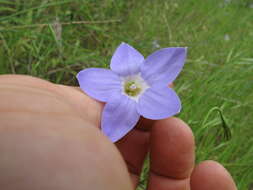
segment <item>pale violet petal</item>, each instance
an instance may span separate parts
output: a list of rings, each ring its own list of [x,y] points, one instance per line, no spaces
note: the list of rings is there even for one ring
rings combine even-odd
[[[126,96],[125,95],[122,95],[118,96],[113,96],[105,106],[102,115],[101,128],[104,134],[109,137],[112,142],[116,142],[117,141],[127,134],[130,130],[134,128],[140,117],[140,116],[137,111],[136,104],[136,102],[130,99]]]
[[[186,54],[187,49],[185,48],[176,47],[174,48],[166,48],[156,51],[147,57],[143,64],[141,68],[141,74],[142,76],[147,82],[150,86],[154,85],[163,85],[163,86],[167,85],[173,81],[178,75],[182,69],[185,62]]]
[[[137,105],[137,109],[139,114],[146,118],[151,119],[157,120],[167,118],[172,116],[180,112],[181,108],[181,103],[179,98],[173,89],[166,87],[153,86],[145,91],[142,96],[141,96]]]
[[[77,74],[77,78],[81,89],[87,94],[93,98],[100,101],[106,102],[111,95],[115,93],[120,94],[121,92],[121,80],[118,75],[111,71],[112,70],[97,68],[89,68],[81,71]]]
[[[111,60],[110,67],[112,71],[122,76],[132,75],[136,74],[140,72],[140,68],[143,63],[144,59],[143,55],[131,46],[125,43],[121,43],[116,50],[113,55]]]

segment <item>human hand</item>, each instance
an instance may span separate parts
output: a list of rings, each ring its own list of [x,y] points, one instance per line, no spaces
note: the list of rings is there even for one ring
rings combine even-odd
[[[10,159],[0,159],[0,168],[4,168],[0,174],[0,187],[9,182],[8,189],[15,189],[15,185],[21,189],[38,189],[44,187],[43,189],[83,189],[114,189],[131,190],[131,184],[124,165],[114,145],[107,140],[98,130],[103,105],[87,96],[77,88],[52,84],[35,78],[11,75],[0,78],[0,86],[5,93],[0,94],[0,139],[0,151]],[[206,161],[194,168],[194,139],[190,128],[183,122],[175,117],[155,122],[142,119],[138,124],[138,126],[116,144],[127,165],[133,182],[136,187],[142,164],[148,150],[150,150],[151,162],[151,169],[148,190],[175,190],[179,189],[206,190],[212,189],[232,190],[236,189],[230,174],[220,165],[213,161]],[[21,114],[24,110],[29,110],[25,116]],[[20,133],[20,126],[26,134]],[[29,183],[31,179],[35,180],[34,184]],[[7,111],[4,106],[10,110],[13,114]],[[26,160],[28,155],[30,159]],[[21,177],[23,180],[18,181]],[[14,176],[13,180],[10,176]]]
[[[194,163],[195,155],[194,151],[195,147],[194,142],[194,138],[191,130],[186,123],[177,118],[169,118],[158,121],[152,121],[143,119],[138,123],[137,127],[121,140],[116,143],[124,158],[127,164],[134,184],[137,185],[143,162],[147,152],[150,151],[150,169],[148,185],[148,190],[190,190],[188,189],[197,190],[235,190],[236,187],[230,175],[222,165],[214,161],[205,161],[199,164],[195,168]]]
[[[122,155],[127,165],[134,187],[138,186],[139,179],[144,160],[147,155],[148,151],[150,151],[151,166],[150,170],[148,186],[148,190],[156,189],[157,190],[178,190],[176,189],[185,190],[191,189],[194,190],[220,190],[235,190],[236,188],[232,178],[223,166],[216,162],[211,160],[202,162],[195,167],[194,165],[195,157],[195,148],[194,137],[189,126],[181,120],[177,118],[170,118],[158,121],[154,121],[142,118],[141,118],[136,127],[122,139],[115,143]],[[94,101],[93,99],[87,99],[87,102]],[[101,121],[97,117],[94,121]],[[96,126],[99,127],[100,123],[96,123]],[[68,88],[70,87],[62,86],[64,88]],[[75,90],[80,90],[77,87]]]

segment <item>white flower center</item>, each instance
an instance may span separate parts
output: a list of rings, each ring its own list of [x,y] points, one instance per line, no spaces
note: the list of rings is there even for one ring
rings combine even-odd
[[[122,78],[122,93],[132,99],[138,102],[139,99],[142,94],[150,87],[144,80],[141,76],[140,74],[136,74],[138,75],[133,75],[125,77]]]

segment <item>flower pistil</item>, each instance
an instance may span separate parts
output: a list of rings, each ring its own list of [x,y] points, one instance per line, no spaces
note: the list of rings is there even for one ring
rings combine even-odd
[[[122,78],[123,94],[136,101],[138,101],[139,97],[149,88],[149,85],[144,81],[140,75],[141,74],[139,74],[135,75],[129,76]]]

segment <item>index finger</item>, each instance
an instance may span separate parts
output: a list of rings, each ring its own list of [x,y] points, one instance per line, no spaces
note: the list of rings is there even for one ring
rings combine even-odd
[[[170,118],[158,121],[157,121],[151,130],[150,148],[151,164],[151,169],[148,189],[151,190],[155,189],[158,190],[176,190],[178,189],[183,190],[190,189],[189,178],[193,169],[195,156],[194,151],[195,147],[194,142],[194,138],[191,129],[184,122],[177,118]]]

